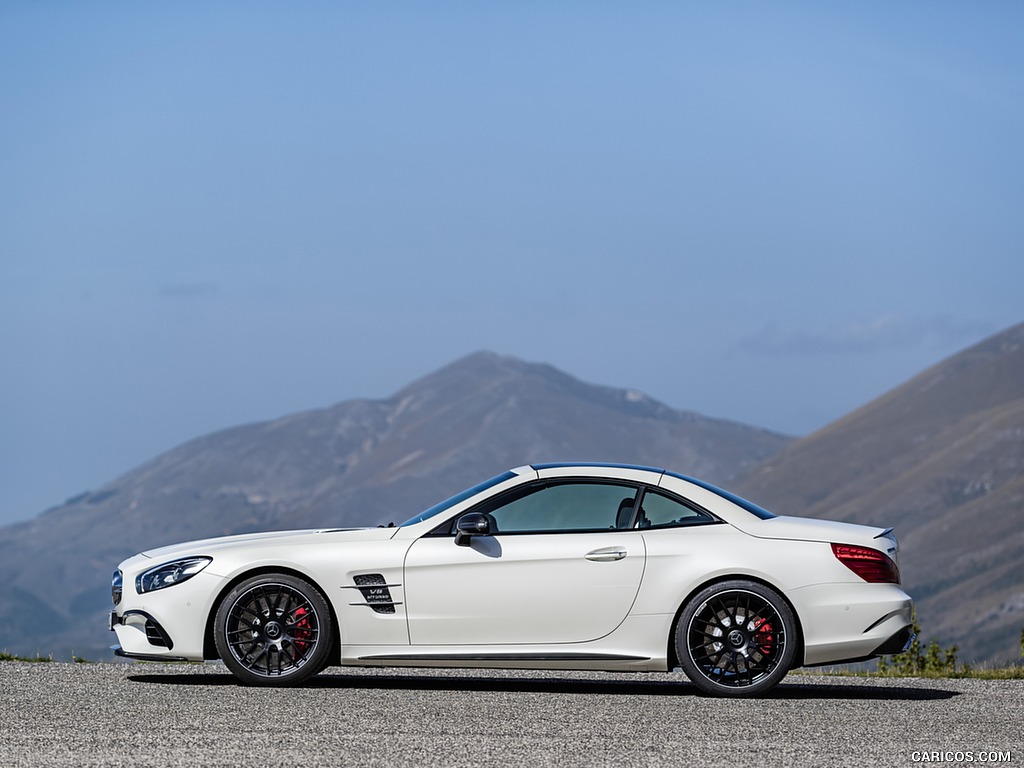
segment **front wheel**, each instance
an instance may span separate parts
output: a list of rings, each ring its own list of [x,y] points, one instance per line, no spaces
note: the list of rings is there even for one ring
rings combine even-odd
[[[332,644],[331,620],[328,605],[319,591],[304,580],[287,574],[268,574],[250,578],[240,583],[227,594],[219,606],[215,619],[215,640],[219,655],[231,672],[246,685],[284,686],[297,685],[317,673],[327,665]]]
[[[793,664],[797,646],[797,630],[793,613],[783,598],[773,590],[758,583],[742,580],[734,580],[713,585],[698,593],[685,607],[676,626],[675,643],[679,662],[689,679],[704,692],[715,696],[732,697],[754,696],[765,692],[780,682]]]

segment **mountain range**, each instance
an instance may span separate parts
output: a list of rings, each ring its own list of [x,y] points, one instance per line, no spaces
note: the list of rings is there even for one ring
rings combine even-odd
[[[30,520],[0,529],[0,578],[8,586],[0,595],[0,648],[16,653],[109,658],[105,615],[109,608],[109,575],[120,560],[140,550],[185,540],[257,530],[372,525],[400,521],[468,485],[510,467],[539,461],[594,460],[667,466],[728,487],[782,514],[804,515],[897,527],[905,588],[915,597],[925,638],[959,645],[962,659],[1001,661],[1014,657],[1024,617],[1024,534],[1018,524],[1024,496],[1024,323],[957,354],[842,419],[803,439],[671,408],[636,391],[584,383],[550,366],[482,352],[465,357],[380,400],[356,400],[199,437]]]
[[[0,578],[7,588],[0,593],[0,647],[16,653],[109,658],[110,636],[104,627],[111,573],[121,559],[142,550],[180,541],[259,530],[359,526],[399,522],[466,487],[509,468],[537,461],[575,459],[683,467],[710,480],[726,483],[787,445],[792,438],[751,427],[671,409],[638,392],[586,384],[549,366],[483,352],[465,357],[382,400],[351,400],[335,406],[217,432],[182,445],[92,491],[81,494],[31,520],[0,529]]]

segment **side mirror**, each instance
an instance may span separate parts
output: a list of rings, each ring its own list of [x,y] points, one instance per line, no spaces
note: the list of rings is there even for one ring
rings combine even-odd
[[[456,529],[455,544],[458,546],[469,546],[471,538],[474,536],[490,535],[490,523],[488,517],[481,513],[467,513],[459,518],[456,523]]]

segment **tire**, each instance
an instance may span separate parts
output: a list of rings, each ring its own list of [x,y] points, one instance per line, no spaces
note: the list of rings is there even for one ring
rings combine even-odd
[[[286,574],[265,574],[244,580],[234,587],[219,604],[215,619],[214,634],[218,653],[228,668],[241,683],[248,685],[273,686],[291,686],[300,684],[320,671],[329,664],[333,643],[330,610],[325,599],[317,589],[302,579]]]
[[[733,580],[715,584],[701,591],[685,607],[676,626],[675,643],[678,660],[688,678],[706,694],[723,697],[750,697],[766,693],[783,679],[793,664],[798,642],[795,618],[786,601],[775,591],[758,583],[742,580]]]

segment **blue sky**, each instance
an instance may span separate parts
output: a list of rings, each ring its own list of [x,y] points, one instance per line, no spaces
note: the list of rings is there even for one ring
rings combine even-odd
[[[795,434],[809,433],[975,341],[1024,319],[1024,141],[1024,6],[1012,3],[553,3],[2,3],[0,15],[0,523],[30,516],[201,433],[358,397],[381,397],[468,352],[485,349],[553,364],[587,381],[642,390],[670,405]]]

